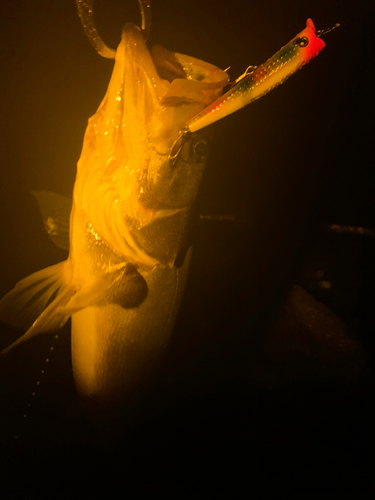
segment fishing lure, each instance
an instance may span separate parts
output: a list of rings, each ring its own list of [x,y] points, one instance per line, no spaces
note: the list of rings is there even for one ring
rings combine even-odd
[[[170,162],[173,163],[185,138],[189,137],[191,133],[196,132],[209,125],[242,108],[263,96],[281,84],[293,74],[305,65],[325,47],[325,42],[320,38],[322,31],[317,34],[312,19],[307,19],[306,28],[297,35],[274,55],[263,64],[258,67],[250,66],[251,72],[247,71],[236,80],[230,90],[185,124],[171,151]]]
[[[191,253],[188,243],[189,220],[207,158],[210,135],[206,127],[267,93],[308,62],[322,50],[324,43],[317,35],[310,18],[305,29],[263,65],[239,78],[226,94],[221,93],[229,83],[227,73],[206,62],[159,47],[150,54],[141,30],[134,25],[124,26],[120,44],[115,53],[115,64],[107,92],[96,113],[89,120],[77,169],[70,220],[70,239],[69,256],[66,261],[37,272],[21,281],[0,301],[0,318],[7,323],[24,327],[27,332],[3,352],[36,335],[57,329],[72,317],[72,361],[74,378],[79,393],[108,411],[129,401],[138,390],[165,348],[171,335],[186,281]],[[91,2],[76,1],[85,30],[97,51],[106,57],[112,57],[114,52],[105,47],[93,26]],[[145,33],[149,28],[149,2],[139,2],[143,5],[142,24]],[[162,78],[166,70],[170,78]],[[44,202],[50,198],[43,192]]]

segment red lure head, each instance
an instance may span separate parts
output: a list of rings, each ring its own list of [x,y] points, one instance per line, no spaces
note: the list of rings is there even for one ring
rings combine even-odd
[[[306,28],[301,32],[292,40],[294,44],[298,45],[302,47],[306,47],[303,53],[303,63],[307,63],[311,59],[317,55],[326,45],[324,41],[316,35],[316,30],[313,21],[309,18],[306,22]]]

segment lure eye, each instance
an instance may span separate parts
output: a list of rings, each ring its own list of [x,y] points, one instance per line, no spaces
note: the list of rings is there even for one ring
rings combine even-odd
[[[192,150],[193,156],[195,161],[201,161],[207,158],[209,153],[209,149],[208,140],[205,138],[199,137],[193,142],[192,143]]]
[[[298,45],[300,47],[306,47],[309,43],[309,39],[307,37],[303,36],[304,37],[299,37],[293,40],[293,44],[296,45]]]

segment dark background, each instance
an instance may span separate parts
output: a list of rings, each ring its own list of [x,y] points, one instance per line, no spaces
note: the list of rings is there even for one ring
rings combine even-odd
[[[271,492],[309,494],[347,492],[356,497],[373,490],[373,361],[374,357],[373,280],[373,237],[331,233],[328,224],[374,227],[374,155],[373,128],[375,75],[373,68],[375,9],[372,2],[272,0],[240,2],[154,0],[150,43],[160,43],[170,49],[197,57],[223,68],[230,66],[233,80],[251,64],[261,64],[304,28],[308,16],[320,30],[341,22],[341,27],[324,37],[327,46],[316,59],[271,94],[217,124],[213,146],[198,202],[198,212],[205,215],[233,215],[235,222],[201,221],[194,230],[195,250],[190,277],[178,323],[162,368],[133,425],[125,428],[115,447],[106,451],[79,410],[70,367],[69,324],[55,338],[51,335],[32,340],[0,360],[2,458],[8,475],[5,484],[30,476],[34,485],[41,478],[74,477],[121,481],[124,493],[129,491],[136,477],[139,494],[146,488],[173,487],[178,498],[193,491],[198,498],[220,492],[231,497],[239,487],[243,495],[266,499]],[[114,62],[99,58],[83,34],[73,0],[14,0],[1,5],[1,120],[0,125],[1,297],[26,275],[67,258],[47,237],[32,190],[46,190],[70,196],[88,117],[94,113],[104,95]],[[100,0],[96,8],[98,29],[107,43],[115,48],[124,22],[138,22],[136,1]],[[316,299],[326,305],[346,326],[332,327],[326,312],[321,315],[321,328],[311,332],[306,324],[295,324],[289,291],[292,284],[299,284],[312,295],[309,305],[315,315]],[[3,326],[0,348],[7,346],[15,335]],[[331,283],[330,288],[321,287],[321,281]],[[35,398],[30,397],[40,379]]]

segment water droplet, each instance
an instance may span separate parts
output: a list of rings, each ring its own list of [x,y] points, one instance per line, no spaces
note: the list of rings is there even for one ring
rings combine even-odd
[[[50,348],[50,351],[53,351],[54,349],[54,347],[52,345]]]
[[[48,363],[49,362],[49,358],[46,358],[45,362]]]
[[[23,416],[25,419],[27,415],[25,414]]]
[[[41,374],[44,374],[46,372],[43,370],[41,370]]]
[[[55,338],[58,339],[58,334],[57,335],[56,333]]]
[[[34,391],[31,395],[34,397],[36,394]]]
[[[40,385],[40,381],[38,381],[37,380],[36,385]]]

